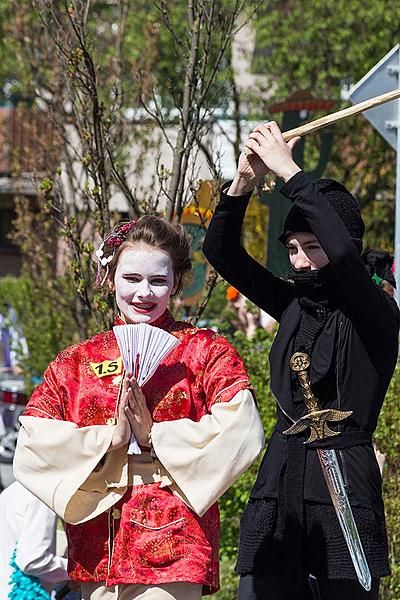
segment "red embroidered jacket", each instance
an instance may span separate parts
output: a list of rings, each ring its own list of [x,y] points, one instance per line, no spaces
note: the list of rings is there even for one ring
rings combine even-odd
[[[157,584],[181,581],[203,584],[205,593],[216,592],[219,587],[218,549],[219,539],[219,515],[216,503],[200,518],[167,488],[162,488],[156,483],[130,487],[120,501],[110,510],[82,524],[66,526],[68,539],[69,573],[72,579],[82,581],[105,581],[108,586],[123,583]],[[177,337],[181,342],[161,364],[152,378],[143,388],[154,421],[159,422],[184,418],[198,421],[209,412],[214,402],[227,402],[243,389],[250,388],[250,383],[242,361],[234,348],[222,337],[211,330],[195,328],[186,323],[175,322],[168,311],[153,325],[163,328]],[[24,415],[72,421],[80,427],[105,424],[114,416],[121,375],[116,373],[116,361],[121,357],[113,331],[107,331],[61,352],[46,370],[43,384],[37,387],[28,404]],[[100,377],[98,363],[111,360],[107,375]]]

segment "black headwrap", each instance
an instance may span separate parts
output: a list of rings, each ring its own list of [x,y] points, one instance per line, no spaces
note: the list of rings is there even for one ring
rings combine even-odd
[[[354,197],[343,185],[336,181],[331,179],[320,179],[314,183],[318,191],[323,194],[340,217],[344,223],[360,253],[362,250],[362,239],[365,231],[365,227],[358,204]],[[285,219],[283,231],[278,238],[284,245],[288,234],[302,232],[312,232],[302,210],[294,204],[289,211]]]

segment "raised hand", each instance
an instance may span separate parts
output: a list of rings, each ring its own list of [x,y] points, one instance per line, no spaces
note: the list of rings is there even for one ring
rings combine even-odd
[[[236,196],[252,191],[257,183],[258,179],[271,171],[277,175],[287,180],[296,172],[301,169],[293,162],[292,153],[292,149],[300,138],[295,138],[286,144],[277,124],[273,121],[268,123],[257,126],[250,134],[245,143],[245,151],[240,155],[237,171],[234,179],[228,191],[228,195]]]
[[[259,178],[267,173],[268,169],[258,155],[254,153],[250,153],[246,154],[243,150],[239,158],[237,171],[234,179],[228,191],[228,194],[234,196],[244,194],[253,190],[256,185]]]
[[[257,126],[250,134],[245,146],[261,160],[265,169],[272,171],[276,176],[280,177],[286,181],[291,178],[294,174],[301,170],[299,166],[294,162],[292,154],[293,148],[300,138],[298,137],[286,142],[283,137],[279,127],[276,122],[272,121],[271,122]]]
[[[140,445],[146,446],[150,446],[150,434],[153,423],[152,417],[147,407],[146,399],[135,378],[132,377],[128,380],[129,384],[128,403],[125,407],[125,413],[129,421],[131,430]]]
[[[132,432],[130,422],[128,418],[126,409],[127,409],[131,393],[130,388],[131,373],[127,373],[123,381],[120,401],[119,406],[117,424],[115,429],[110,447],[110,451],[115,450],[129,443]]]

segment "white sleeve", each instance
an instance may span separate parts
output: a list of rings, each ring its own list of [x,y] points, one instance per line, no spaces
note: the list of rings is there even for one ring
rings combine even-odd
[[[96,425],[80,428],[71,422],[27,416],[21,416],[20,420],[21,424],[14,461],[14,474],[17,480],[67,522],[74,524],[85,521],[107,510],[121,498],[127,489],[128,465],[126,447],[116,451],[107,453],[115,429],[115,425]],[[106,453],[105,466],[99,470],[95,470],[99,462]]]
[[[233,483],[252,463],[258,456],[265,444],[264,432],[253,396],[249,390],[241,390],[228,402],[215,403],[211,409],[211,413],[202,417],[199,422],[184,418],[178,420],[154,423],[152,429],[152,442],[156,455],[175,483],[183,495],[182,499],[191,506],[200,517]]]
[[[67,559],[56,555],[56,514],[32,494],[32,499],[28,504],[23,518],[21,530],[18,540],[16,552],[16,564],[25,574],[34,576],[47,583],[54,585],[69,579],[67,572]]]

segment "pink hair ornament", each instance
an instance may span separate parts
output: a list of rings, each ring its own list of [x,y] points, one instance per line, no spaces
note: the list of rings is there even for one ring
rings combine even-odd
[[[96,279],[96,285],[103,285],[106,280],[109,273],[109,265],[115,255],[116,251],[126,239],[127,234],[134,228],[137,222],[135,219],[128,222],[118,225],[102,242],[95,254],[96,254],[98,261],[98,265]],[[111,249],[111,253],[105,256],[105,250],[107,247]],[[105,268],[105,274],[101,279],[101,270]]]

